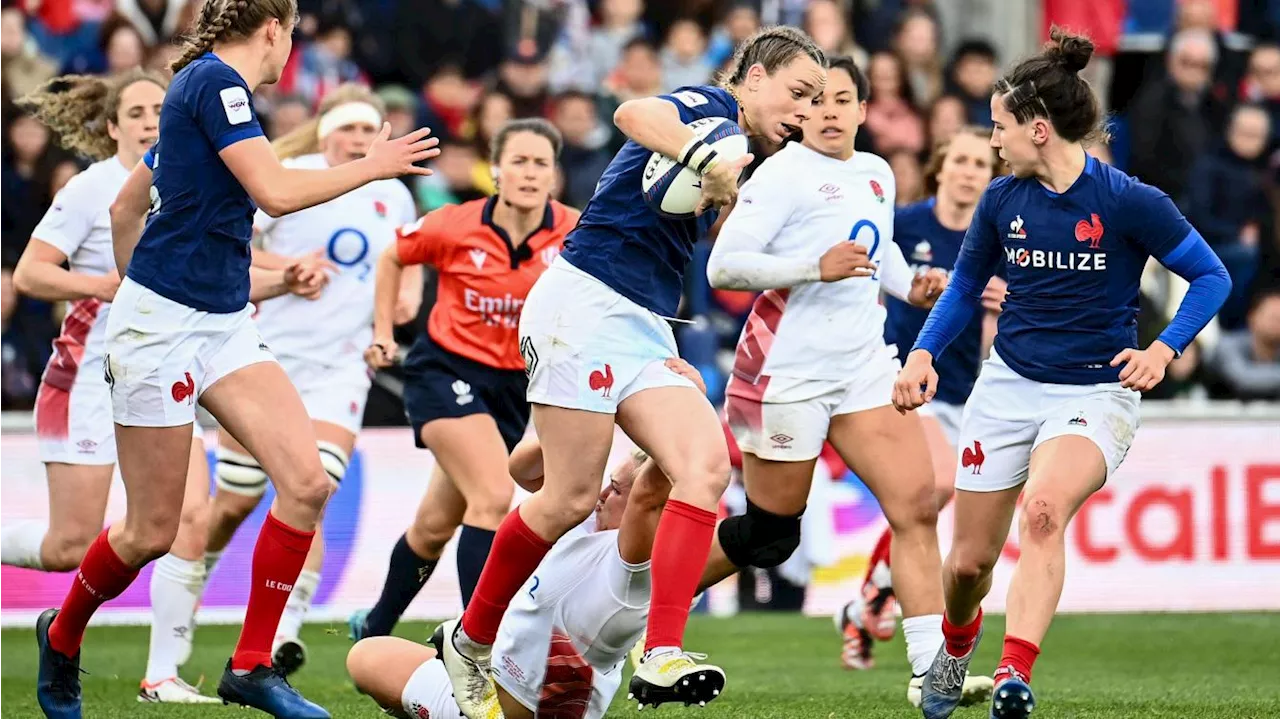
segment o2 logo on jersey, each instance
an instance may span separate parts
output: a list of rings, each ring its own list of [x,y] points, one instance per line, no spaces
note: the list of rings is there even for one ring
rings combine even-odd
[[[358,268],[358,280],[366,281],[372,268],[372,263],[367,260],[370,248],[370,244],[366,235],[358,229],[352,228],[344,228],[336,230],[327,243],[327,256],[334,263],[344,268]]]
[[[863,219],[855,223],[849,234],[848,240],[854,243],[858,241],[860,233],[865,229],[870,229],[872,236],[872,242],[867,256],[875,263],[877,268],[870,278],[874,281],[879,281],[879,268],[880,262],[876,260],[876,253],[881,240],[881,236],[878,227],[873,221],[867,219]]]

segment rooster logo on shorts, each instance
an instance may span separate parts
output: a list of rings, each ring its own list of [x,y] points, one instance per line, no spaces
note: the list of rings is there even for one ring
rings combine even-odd
[[[961,464],[963,468],[972,468],[971,474],[980,476],[985,457],[980,441],[974,439],[973,448],[964,448],[962,453]]]
[[[603,372],[596,370],[590,373],[588,382],[589,388],[593,391],[599,391],[603,390],[602,395],[605,398],[609,398],[614,382],[614,376],[612,372],[611,365],[605,363]]]
[[[170,390],[174,401],[180,404],[186,402],[189,404],[195,393],[195,388],[194,381],[190,373],[184,372],[185,382],[175,382]]]

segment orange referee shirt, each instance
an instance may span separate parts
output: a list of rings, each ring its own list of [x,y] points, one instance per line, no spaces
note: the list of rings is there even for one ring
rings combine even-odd
[[[447,351],[496,369],[523,370],[526,365],[519,351],[518,323],[524,300],[535,282],[561,251],[567,234],[576,224],[579,212],[556,201],[548,202],[541,225],[517,247],[507,233],[492,222],[497,196],[435,209],[413,224],[397,229],[397,251],[402,264],[427,264],[438,270],[438,296],[427,321],[430,338]]]

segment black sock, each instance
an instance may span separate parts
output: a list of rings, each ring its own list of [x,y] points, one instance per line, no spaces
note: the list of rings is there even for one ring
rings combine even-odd
[[[492,545],[496,532],[492,530],[487,530],[463,524],[457,547],[457,570],[464,609],[468,605],[477,584]]]
[[[388,574],[378,601],[368,614],[365,624],[365,636],[388,636],[404,612],[434,571],[437,561],[420,558],[408,545],[406,538],[403,534],[393,549],[390,560]]]

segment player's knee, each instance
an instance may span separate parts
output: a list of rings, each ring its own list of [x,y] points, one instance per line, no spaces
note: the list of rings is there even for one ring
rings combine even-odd
[[[355,643],[349,651],[346,660],[346,668],[357,690],[363,693],[368,693],[369,678],[375,673],[377,664],[377,652],[375,644],[366,639]]]
[[[48,533],[43,549],[43,568],[48,571],[72,571],[78,567],[97,535],[85,529],[77,528],[66,532],[54,533]]]
[[[756,506],[748,498],[747,510],[744,514],[731,517],[720,523],[718,535],[725,556],[739,568],[751,566],[761,568],[776,567],[786,561],[799,546],[801,537],[801,515],[785,516],[774,514]]]
[[[184,503],[180,520],[182,531],[189,535],[202,538],[207,536],[212,513],[209,502],[205,501],[201,501],[193,503]]]
[[[956,581],[963,585],[976,585],[986,580],[993,571],[999,556],[990,556],[976,552],[968,551],[961,547],[955,545],[948,560],[948,569]]]
[[[419,516],[406,532],[406,540],[418,556],[438,558],[459,526],[437,515],[430,513],[419,514]]]
[[[1032,494],[1025,498],[1019,522],[1019,537],[1022,545],[1062,541],[1069,516],[1065,503],[1056,498],[1044,495]]]
[[[934,485],[930,484],[923,484],[916,490],[894,502],[884,504],[883,508],[886,517],[895,534],[907,534],[917,531],[936,531],[938,508]]]
[[[156,512],[154,516],[140,517],[126,517],[125,526],[120,539],[131,550],[127,553],[138,558],[144,563],[149,562],[169,552],[178,533],[179,523],[171,514]]]
[[[268,481],[267,475],[256,459],[247,454],[230,450],[219,446],[215,453],[216,461],[215,475],[218,488],[223,491],[254,499],[259,498],[265,493]]]
[[[578,488],[564,488],[548,496],[549,502],[545,503],[543,507],[549,507],[554,517],[553,521],[559,526],[566,530],[575,526],[585,520],[595,508],[599,495],[598,486],[588,486]]]

